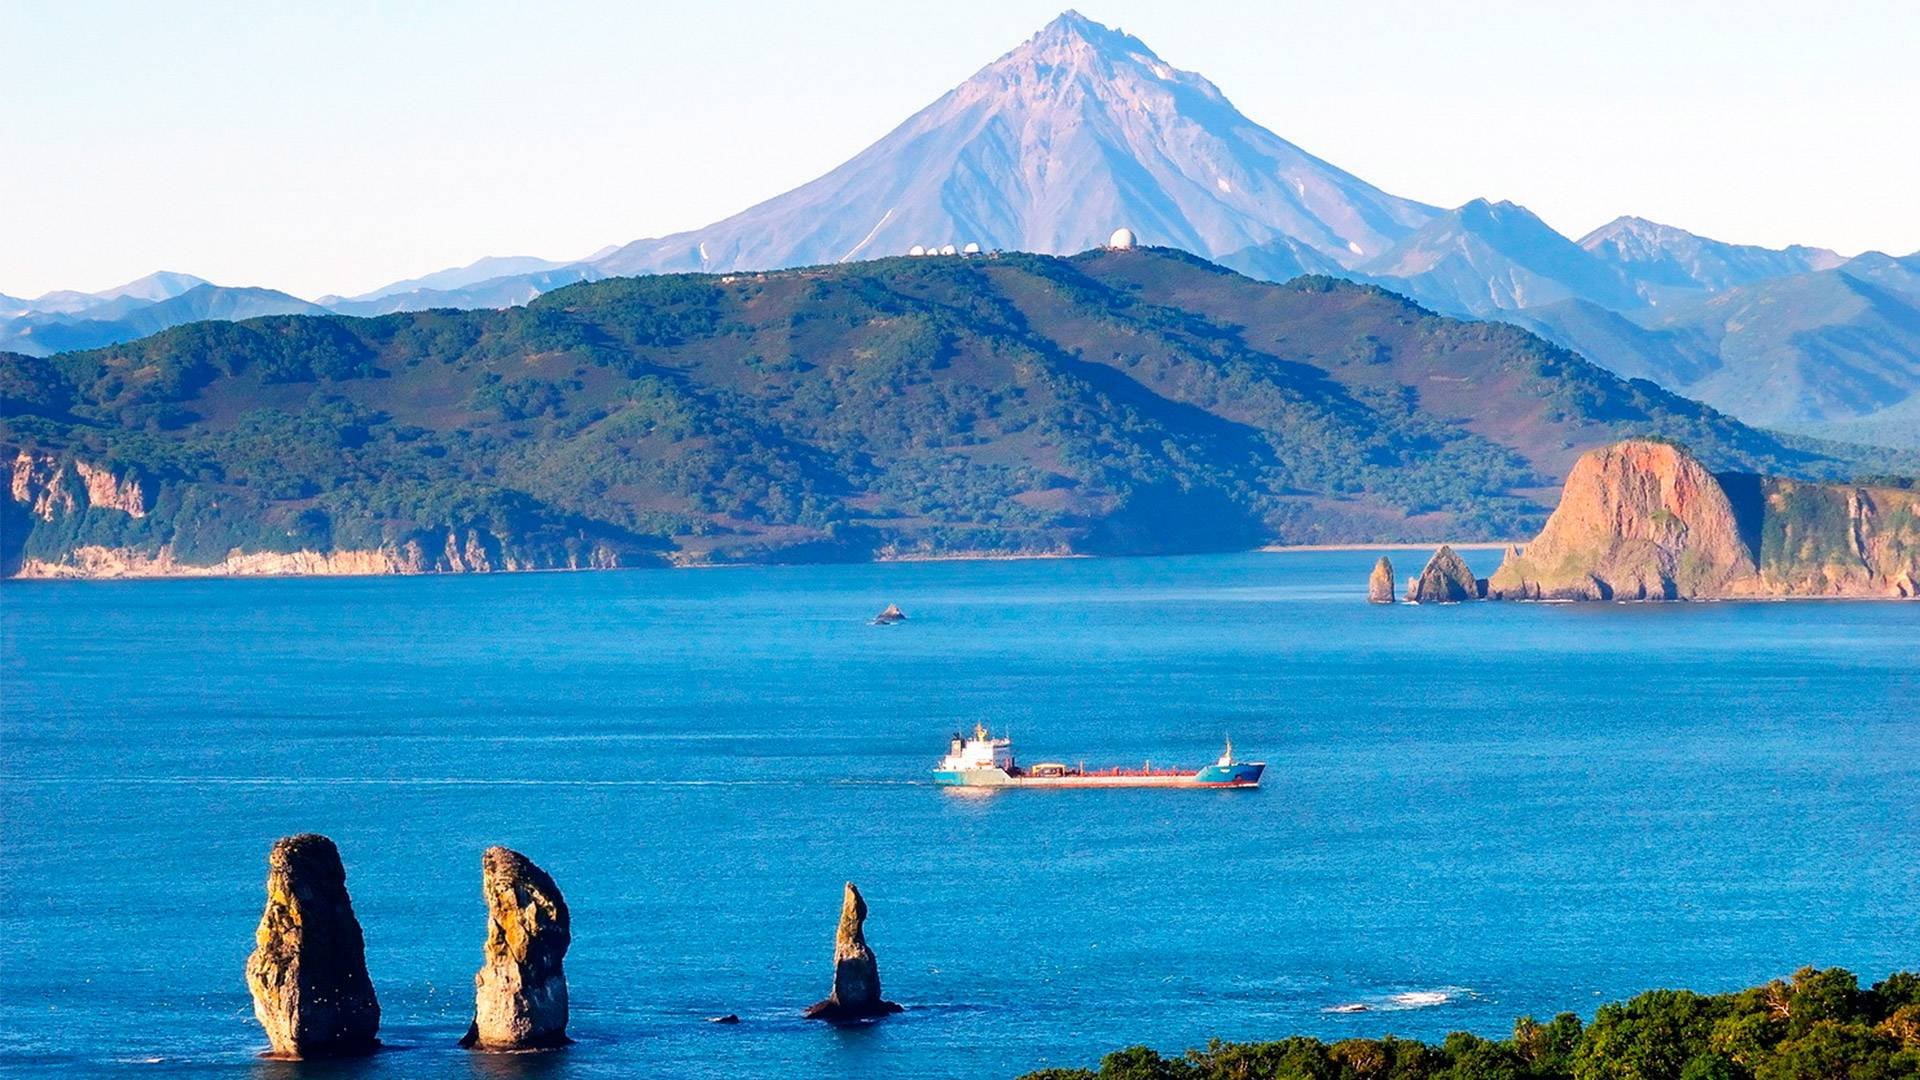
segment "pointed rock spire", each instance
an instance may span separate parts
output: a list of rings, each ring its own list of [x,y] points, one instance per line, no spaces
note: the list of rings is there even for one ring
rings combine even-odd
[[[461,1045],[484,1051],[515,1051],[567,1045],[568,993],[562,962],[570,943],[570,916],[564,899],[551,877],[520,853],[495,845],[482,854],[483,891],[488,907],[488,929],[482,965],[475,978],[476,994],[475,1017]]]
[[[1395,603],[1395,582],[1393,566],[1389,558],[1383,555],[1377,562],[1370,576],[1368,586],[1368,598],[1371,603],[1390,604]]]
[[[834,980],[829,997],[809,1007],[804,1014],[805,1018],[833,1021],[847,1021],[871,1018],[903,1011],[900,1005],[882,999],[876,958],[864,939],[863,928],[867,910],[863,897],[853,882],[846,882],[842,910],[836,937]]]
[[[365,963],[364,940],[345,886],[345,871],[335,844],[323,835],[303,834],[280,839],[270,851],[266,906],[256,934],[256,949],[247,960],[246,975],[255,1011],[276,1056],[295,1058],[359,1056],[377,1049],[380,1009]]]

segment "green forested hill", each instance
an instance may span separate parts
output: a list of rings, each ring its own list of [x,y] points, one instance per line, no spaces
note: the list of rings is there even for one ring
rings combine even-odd
[[[1518,537],[1538,527],[1567,468],[1580,451],[1631,434],[1684,440],[1711,466],[1824,479],[1903,466],[1854,447],[1783,440],[1642,382],[1626,382],[1515,327],[1441,319],[1388,292],[1318,277],[1265,285],[1170,250],[1130,250],[1081,255],[900,259],[764,274],[621,278],[563,288],[516,310],[283,318],[185,325],[127,345],[42,359],[0,355],[1,445],[16,467],[4,551],[10,571],[24,558],[61,561],[82,545],[169,553],[181,564],[215,564],[232,551],[359,550],[414,545],[428,568],[450,565],[438,552],[478,543],[494,566],[610,562],[847,559],[914,553],[1070,551],[1104,553],[1242,548],[1263,543]],[[138,493],[140,517],[89,495],[79,462]]]

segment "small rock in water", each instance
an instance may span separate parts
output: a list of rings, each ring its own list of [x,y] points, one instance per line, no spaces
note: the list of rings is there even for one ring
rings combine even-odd
[[[873,625],[891,625],[905,620],[907,615],[895,604],[890,604],[872,619]]]
[[[570,920],[567,905],[553,880],[526,857],[503,846],[487,848],[482,860],[483,891],[488,907],[488,930],[481,969],[476,975],[475,1018],[460,1045],[484,1051],[514,1051],[557,1047],[567,1044],[568,995],[562,960],[570,944]]]
[[[1408,592],[1407,600],[1419,603],[1452,603],[1481,598],[1485,595],[1485,582],[1476,579],[1462,558],[1449,545],[1442,545],[1427,564]]]
[[[727,1025],[731,1025],[740,1023],[740,1018],[735,1014],[730,1013],[723,1015],[706,1018],[708,1023]]]
[[[854,884],[847,882],[843,894],[843,907],[836,937],[835,968],[832,990],[829,997],[809,1007],[804,1014],[806,1018],[833,1021],[849,1021],[867,1019],[903,1011],[901,1005],[883,1000],[875,955],[864,940],[863,927],[867,909],[863,898]]]
[[[1395,579],[1391,561],[1383,555],[1378,561],[1369,579],[1368,588],[1368,598],[1371,603],[1390,604],[1395,603]]]
[[[256,934],[256,948],[247,960],[246,975],[257,1018],[265,1029],[274,1055],[293,1058],[362,1056],[377,1050],[380,1009],[366,966],[364,940],[345,885],[345,870],[333,841],[315,833],[281,838],[270,851],[266,906]]]

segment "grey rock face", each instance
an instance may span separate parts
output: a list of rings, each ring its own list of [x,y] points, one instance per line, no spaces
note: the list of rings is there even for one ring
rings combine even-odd
[[[1447,545],[1442,545],[1427,564],[1408,592],[1407,600],[1420,603],[1450,603],[1481,598],[1486,594],[1485,583],[1476,579],[1462,558]]]

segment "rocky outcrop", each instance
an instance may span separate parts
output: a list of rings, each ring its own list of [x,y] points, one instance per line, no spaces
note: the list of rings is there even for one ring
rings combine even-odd
[[[365,963],[363,938],[345,886],[345,872],[335,844],[323,835],[303,834],[280,839],[270,851],[266,906],[256,934],[256,948],[248,959],[245,971],[257,1018],[265,1029],[274,1055],[298,1058],[356,1056],[377,1049],[380,1009]]]
[[[834,978],[830,996],[805,1010],[805,1018],[841,1022],[868,1019],[902,1011],[901,1005],[883,1000],[876,958],[864,939],[863,928],[867,910],[863,897],[851,881],[844,888],[842,909],[836,937]]]
[[[1389,558],[1382,556],[1377,562],[1370,576],[1368,584],[1368,600],[1373,603],[1386,604],[1394,604],[1396,583],[1392,564]]]
[[[1406,599],[1416,603],[1453,603],[1480,598],[1485,595],[1485,583],[1477,579],[1465,562],[1450,546],[1442,545],[1430,559],[1419,576],[1410,587]]]
[[[72,462],[72,468],[51,454],[21,449],[14,459],[9,490],[14,502],[23,506],[32,516],[48,522],[90,507],[120,511],[136,518],[145,517],[148,509],[146,488],[136,476],[117,474],[107,467],[77,460]]]
[[[75,461],[75,468],[84,486],[89,504],[95,507],[117,510],[135,518],[145,517],[147,512],[146,491],[136,477],[115,475],[111,470],[82,461]]]
[[[1570,473],[1559,504],[1536,539],[1509,553],[1488,584],[1491,598],[1549,600],[1661,600],[1809,596],[1912,597],[1920,569],[1920,493],[1896,486],[1826,485],[1734,474],[1715,475],[1682,448],[1655,441],[1631,440],[1584,455]]]
[[[895,604],[889,603],[872,621],[874,625],[890,625],[905,621],[907,615]]]
[[[567,1044],[568,994],[562,961],[570,943],[570,916],[563,897],[551,877],[524,856],[504,847],[490,847],[482,857],[483,893],[488,905],[488,929],[481,967],[475,978],[476,998],[474,1021],[460,1045],[486,1051],[510,1051],[549,1048]]]

